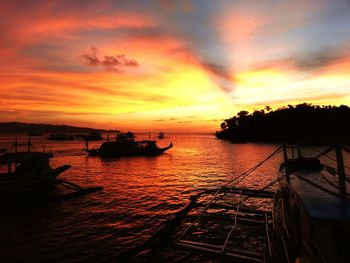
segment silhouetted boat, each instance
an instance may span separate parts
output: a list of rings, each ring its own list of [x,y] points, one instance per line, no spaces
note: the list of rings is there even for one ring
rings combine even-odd
[[[90,141],[103,140],[102,134],[100,132],[95,131],[88,133],[89,134],[83,136],[84,139]]]
[[[101,144],[98,148],[88,149],[88,145],[86,143],[86,147],[87,148],[83,149],[91,155],[106,156],[104,157],[115,156],[147,156],[158,155],[163,153],[174,145],[171,142],[167,147],[161,148],[157,146],[156,141],[151,140],[135,141],[133,133],[129,133],[122,133],[118,135],[116,141],[112,142],[107,141]]]
[[[72,135],[66,134],[51,134],[48,138],[48,140],[60,140],[58,141],[67,140],[73,140],[76,138]]]
[[[159,139],[164,139],[165,137],[165,136],[164,132],[160,132],[158,136],[156,137]]]
[[[30,197],[35,195],[39,195],[50,189],[54,185],[57,176],[71,167],[70,165],[64,165],[54,169],[50,165],[49,160],[53,157],[52,153],[38,152],[30,152],[30,143],[27,152],[17,152],[17,140],[15,146],[15,152],[7,152],[1,155],[0,156],[0,195],[1,201],[9,202],[13,199],[26,196]]]
[[[30,132],[29,131],[28,136],[43,136],[43,134],[38,132]]]

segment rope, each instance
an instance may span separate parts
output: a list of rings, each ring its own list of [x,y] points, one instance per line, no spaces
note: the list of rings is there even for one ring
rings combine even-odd
[[[239,201],[237,205],[236,213],[235,215],[234,224],[231,229],[226,238],[225,242],[221,251],[221,253],[224,253],[228,244],[228,242],[231,236],[237,225],[237,219],[239,212],[241,201],[242,192],[242,188],[241,188],[239,197]]]
[[[275,155],[279,153],[283,147],[284,146],[281,146],[279,147],[267,157],[262,161],[256,165],[252,167],[246,171],[234,178],[221,187],[222,188],[230,184],[235,182],[241,178],[242,179],[238,182],[244,181],[243,180],[268,160],[274,156]],[[245,176],[242,178],[240,177]]]

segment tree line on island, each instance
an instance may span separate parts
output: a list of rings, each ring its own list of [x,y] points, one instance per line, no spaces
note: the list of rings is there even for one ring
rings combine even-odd
[[[276,110],[272,110],[270,106],[266,106],[264,109],[256,110],[252,113],[244,110],[238,112],[236,116],[224,120],[221,124],[221,129],[215,133],[217,138],[230,140],[234,143],[255,142],[315,143],[327,143],[336,140],[346,143],[350,143],[350,109],[347,105],[335,106],[322,106],[304,103],[293,106],[293,105],[285,106]]]
[[[20,133],[27,133],[31,132],[40,133],[77,133],[100,132],[119,132],[119,130],[112,130],[98,129],[83,127],[79,127],[67,125],[42,124],[34,123],[9,122],[0,122],[0,132],[9,133],[17,132]]]

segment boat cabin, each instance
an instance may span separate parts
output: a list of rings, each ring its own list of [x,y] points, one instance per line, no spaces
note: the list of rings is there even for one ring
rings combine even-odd
[[[27,196],[29,198],[45,193],[55,185],[57,176],[71,167],[68,165],[64,165],[53,169],[50,165],[50,160],[53,156],[53,153],[41,152],[32,152],[30,139],[28,139],[28,143],[24,144],[18,144],[17,139],[14,145],[7,151],[0,155],[0,200],[7,203],[17,199],[26,200]],[[28,151],[18,151],[18,146],[26,146]],[[10,151],[14,149],[14,153]]]
[[[3,154],[0,158],[0,166],[1,168],[0,173],[9,175],[14,174],[19,175],[17,174],[30,173],[33,169],[37,170],[41,170],[49,165],[49,158],[53,157],[52,153],[32,152],[19,152],[15,153],[7,153]]]

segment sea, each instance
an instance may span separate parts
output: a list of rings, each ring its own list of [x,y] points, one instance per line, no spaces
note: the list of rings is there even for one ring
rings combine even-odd
[[[206,189],[216,188],[224,185],[262,161],[281,145],[257,143],[233,144],[227,141],[218,140],[213,134],[166,134],[165,138],[156,142],[162,148],[172,142],[174,146],[162,155],[151,157],[123,157],[106,159],[89,156],[83,151],[84,144],[83,140],[63,141],[48,141],[47,135],[30,138],[35,151],[51,151],[54,156],[50,162],[52,167],[68,164],[73,166],[59,177],[84,187],[102,186],[103,190],[76,198],[57,202],[42,202],[31,204],[7,206],[1,210],[0,223],[0,262],[118,262],[118,255],[123,251],[141,243],[156,231],[159,226],[187,203],[190,197]],[[261,188],[277,178],[282,156],[278,154],[267,160],[242,181],[239,185],[255,188]],[[9,148],[17,137],[19,142],[27,142],[28,136],[19,134],[1,134],[0,139],[0,148]],[[154,138],[151,134],[136,134],[139,140]],[[89,142],[89,147],[98,146],[102,141]]]

